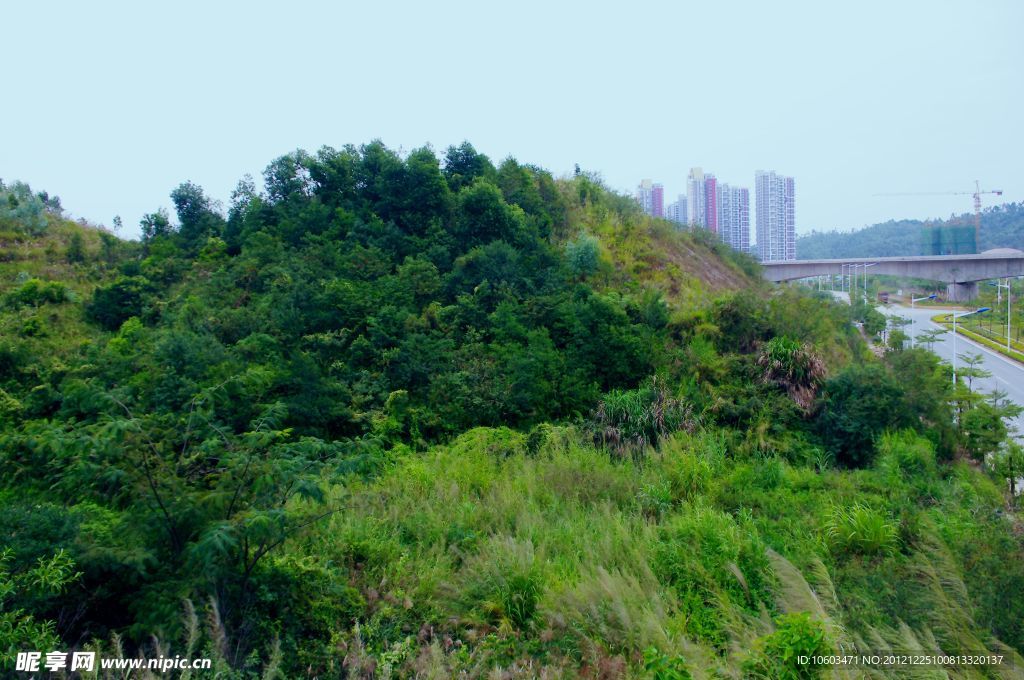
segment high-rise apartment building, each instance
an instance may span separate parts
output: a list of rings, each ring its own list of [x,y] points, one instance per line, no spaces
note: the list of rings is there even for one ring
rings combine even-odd
[[[681,225],[688,224],[687,203],[687,198],[685,194],[679,194],[676,202],[671,203],[666,208],[666,219]]]
[[[637,188],[635,196],[638,203],[643,211],[647,214],[656,217],[664,217],[664,192],[663,185],[654,183],[649,179],[645,179],[640,182]]]
[[[748,252],[750,247],[749,189],[740,187],[732,187],[724,183],[718,185],[717,200],[717,216],[718,232],[723,241],[733,248],[742,252]]]
[[[705,211],[705,200],[704,173],[700,167],[696,167],[690,169],[687,185],[687,222],[692,225],[702,226],[706,226]]]
[[[688,223],[704,227],[714,233],[719,233],[719,187],[716,176],[710,173],[704,173],[700,167],[690,169],[687,186],[688,194]]]
[[[635,197],[642,211],[648,214],[651,213],[653,202],[653,184],[651,179],[643,179],[637,187]]]
[[[778,175],[774,172],[756,171],[755,183],[757,250],[759,259],[763,261],[788,260],[795,260],[795,201],[794,178]]]
[[[705,174],[704,179],[704,226],[713,233],[718,233],[719,229],[718,218],[719,214],[718,197],[718,189],[717,178],[712,174]]]

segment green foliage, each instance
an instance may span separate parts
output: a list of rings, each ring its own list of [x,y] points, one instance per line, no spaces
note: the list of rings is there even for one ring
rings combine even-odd
[[[869,465],[875,456],[874,439],[884,430],[912,423],[911,414],[907,412],[900,386],[883,366],[875,364],[850,365],[824,383],[821,413],[818,421],[824,440],[840,463],[853,467]]]
[[[576,278],[583,279],[597,271],[600,257],[600,245],[597,238],[589,234],[579,234],[576,239],[567,242],[565,246],[565,255],[570,269]]]
[[[859,298],[851,305],[850,311],[852,318],[862,323],[865,333],[872,337],[879,335],[886,327],[888,322],[888,318],[874,307],[874,305]]]
[[[806,613],[794,613],[781,616],[775,620],[776,630],[771,634],[758,640],[756,650],[744,664],[744,677],[759,680],[807,680],[822,677],[827,670],[826,666],[813,662],[814,656],[827,656],[833,652],[833,646],[823,624]],[[801,656],[812,660],[806,663],[801,663]]]
[[[681,514],[668,518],[662,529],[654,554],[653,567],[660,578],[675,589],[686,618],[687,633],[718,647],[724,646],[727,641],[726,624],[730,605],[754,611],[770,601],[772,577],[764,546],[751,527],[738,524],[732,517],[712,508],[699,506],[685,509]]]
[[[875,463],[878,468],[886,473],[890,481],[900,481],[913,478],[932,477],[938,475],[934,444],[909,429],[893,432],[885,432],[877,442],[878,456]]]
[[[605,394],[591,417],[589,425],[594,434],[595,441],[620,456],[628,455],[641,456],[648,447],[657,448],[662,438],[671,433],[683,429],[692,430],[696,425],[696,420],[691,408],[682,401],[669,396],[665,387],[652,378],[648,386],[628,391],[613,391]]]
[[[109,285],[95,289],[92,299],[87,308],[88,316],[109,331],[115,330],[129,318],[142,316],[146,310],[153,287],[150,281],[140,276],[122,276]]]
[[[64,284],[56,281],[44,281],[37,278],[29,278],[16,289],[8,293],[5,297],[6,303],[11,306],[33,306],[37,307],[44,304],[58,304],[72,299],[72,294]]]
[[[988,378],[992,376],[991,372],[982,368],[984,358],[981,353],[965,353],[957,355],[961,364],[957,371],[958,379],[967,378],[968,391],[973,391],[973,379],[980,378]]]
[[[506,203],[500,190],[492,183],[479,179],[460,191],[457,197],[457,219],[452,234],[458,244],[467,249],[479,245],[484,245],[496,240],[500,240],[510,243],[521,243],[526,234],[525,216],[521,208]]]
[[[802,408],[809,409],[812,403],[818,386],[826,373],[822,359],[809,347],[785,336],[776,336],[763,345],[758,357],[758,364],[764,371],[762,380],[767,383],[774,383],[784,388]]]
[[[41,222],[1,224],[10,249],[0,261],[0,504],[5,516],[0,543],[11,551],[3,569],[5,629],[38,633],[41,646],[91,644],[130,656],[160,647],[210,655],[223,678],[308,676],[477,677],[501,671],[546,677],[740,675],[751,643],[761,637],[749,668],[787,678],[770,664],[814,643],[814,625],[782,619],[767,637],[775,612],[811,611],[839,642],[894,640],[899,620],[928,648],[1024,647],[1021,553],[999,491],[1018,464],[1009,445],[986,457],[999,483],[950,458],[960,445],[982,445],[952,428],[954,401],[965,433],[987,414],[1008,417],[1006,399],[951,391],[948,371],[924,350],[903,350],[874,361],[849,323],[852,310],[791,287],[768,288],[757,281],[758,266],[705,231],[680,230],[645,215],[590,173],[563,180],[509,157],[496,167],[466,143],[439,157],[428,147],[401,154],[378,142],[285,154],[266,167],[262,192],[246,177],[232,195],[226,217],[200,187],[187,182],[174,190],[175,223],[161,210],[145,217],[139,245],[61,219],[52,198],[6,189],[8,214],[29,205]],[[35,587],[24,578],[56,555],[67,558]],[[82,261],[71,264],[65,255],[75,233],[81,235]]]
[[[168,215],[164,209],[160,208],[156,212],[144,215],[140,221],[140,227],[142,236],[145,241],[151,241],[160,237],[165,237],[171,234],[172,230]]]
[[[992,462],[993,472],[1003,481],[1007,484],[1011,504],[1016,505],[1020,480],[1024,475],[1024,447],[1017,442],[1008,440],[1004,442],[1001,448],[994,456]]]
[[[53,621],[40,620],[24,610],[25,603],[42,600],[59,595],[82,575],[74,571],[74,563],[62,549],[47,558],[39,557],[35,566],[20,572],[13,572],[10,567],[14,556],[10,549],[6,548],[0,551],[0,664],[9,669],[13,667],[17,653],[29,650],[53,650],[60,644]]]
[[[84,240],[80,232],[74,232],[69,239],[67,247],[65,251],[65,257],[68,263],[75,264],[79,264],[85,262],[86,258]]]
[[[894,351],[901,351],[909,345],[910,336],[902,330],[894,329],[889,332],[887,344],[890,349]]]
[[[478,153],[469,141],[465,141],[457,147],[451,146],[447,149],[444,161],[444,176],[452,192],[457,192],[469,185],[477,178],[494,178],[496,172],[493,165],[486,155]]]
[[[898,547],[898,527],[881,513],[867,506],[858,503],[848,508],[837,506],[833,507],[827,520],[825,532],[833,549],[840,553],[852,553],[870,556],[894,554]]]
[[[960,419],[961,437],[964,449],[971,458],[980,462],[997,451],[1007,436],[1007,428],[1003,421],[1003,414],[989,403],[982,402],[967,410],[962,415]]]
[[[643,659],[643,670],[651,680],[691,680],[692,676],[688,669],[686,659],[681,655],[675,655],[671,656],[660,652],[654,647],[650,647],[644,650]]]
[[[45,192],[33,193],[28,184],[16,181],[8,187],[0,181],[0,230],[21,232],[30,236],[40,236],[46,231],[49,224],[48,215],[60,216],[63,212],[58,196],[51,197]]]

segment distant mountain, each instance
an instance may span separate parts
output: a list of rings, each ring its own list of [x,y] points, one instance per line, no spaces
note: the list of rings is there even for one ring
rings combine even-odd
[[[798,259],[821,259],[851,257],[878,257],[912,255],[922,255],[921,228],[925,226],[948,226],[973,224],[973,213],[965,213],[945,221],[899,220],[876,224],[854,232],[813,232],[809,235],[798,237],[796,247]],[[983,251],[999,247],[1009,247],[1024,250],[1024,203],[1008,203],[983,210],[982,217],[979,249]]]

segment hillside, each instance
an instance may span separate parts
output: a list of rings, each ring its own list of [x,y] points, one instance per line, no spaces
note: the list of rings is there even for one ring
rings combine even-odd
[[[223,215],[201,188],[186,181],[171,192],[176,217],[157,211],[142,219],[142,242],[125,242],[103,230],[64,220],[59,203],[20,184],[0,188],[0,509],[0,667],[26,649],[92,649],[104,657],[162,654],[211,658],[217,676],[231,679],[376,677],[815,678],[891,677],[891,669],[832,669],[798,664],[798,655],[850,650],[1001,654],[1017,668],[948,667],[941,678],[1013,678],[1024,665],[1024,532],[1006,488],[1023,455],[1006,440],[1006,404],[951,386],[949,370],[927,351],[894,345],[878,359],[849,322],[871,314],[797,288],[763,284],[756,263],[698,230],[685,232],[647,216],[586,172],[566,179],[509,158],[497,165],[470,145],[400,154],[375,143],[287,154],[266,167],[263,191],[244,178]]]
[[[964,213],[944,221],[901,220],[877,224],[852,232],[814,232],[797,239],[797,259],[822,259],[852,257],[876,257],[920,255],[922,251],[920,232],[924,226],[959,225],[973,225],[973,214]],[[1009,203],[984,209],[982,215],[979,250],[1006,247],[1024,250],[1024,203]]]

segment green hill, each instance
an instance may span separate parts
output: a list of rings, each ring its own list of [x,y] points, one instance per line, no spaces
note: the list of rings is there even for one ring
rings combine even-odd
[[[222,678],[455,677],[853,678],[862,672],[800,665],[798,655],[848,650],[994,653],[1024,664],[1024,546],[1005,485],[1021,455],[1004,441],[1007,406],[951,387],[948,370],[924,350],[897,347],[877,359],[849,321],[871,315],[798,289],[767,287],[750,257],[733,252],[701,229],[691,232],[648,217],[586,172],[564,179],[509,158],[497,166],[467,143],[438,156],[426,147],[402,156],[377,143],[285,155],[267,166],[262,192],[243,179],[223,215],[200,187],[186,182],[170,193],[177,215],[147,214],[140,243],[63,219],[59,202],[19,184],[0,187],[0,473],[0,664],[6,669],[20,650],[93,649],[101,655],[209,657]],[[953,678],[1020,677],[1016,670],[964,666],[937,671]]]
[[[921,230],[926,226],[940,226],[973,225],[973,214],[966,213],[943,221],[900,220],[876,224],[854,232],[813,232],[797,239],[797,258],[802,259],[823,259],[853,257],[880,257],[922,255]],[[1024,250],[1024,203],[1009,203],[982,210],[979,251],[1003,247]]]

